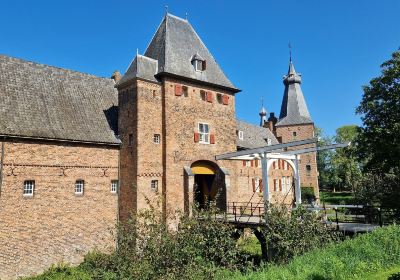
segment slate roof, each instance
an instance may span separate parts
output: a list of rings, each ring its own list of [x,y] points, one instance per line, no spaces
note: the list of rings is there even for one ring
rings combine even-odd
[[[296,73],[293,63],[290,60],[288,74],[284,78],[285,89],[279,119],[276,125],[278,126],[291,125],[302,124],[306,124],[313,123],[309,112],[300,86],[301,82],[301,75]]]
[[[236,92],[239,91],[226,76],[196,32],[188,21],[167,13],[158,28],[144,54],[144,56],[158,61],[158,69],[156,77],[165,74],[170,74],[181,77],[204,82],[230,89]],[[202,71],[196,71],[192,64],[192,58],[197,55],[206,61],[206,70]],[[128,69],[124,82],[132,78],[133,69]],[[147,77],[141,77],[150,80],[154,79],[152,72],[145,71]],[[121,85],[120,81],[117,85]]]
[[[2,55],[0,55],[0,135],[51,139],[110,144],[119,144],[120,142],[115,136],[117,129],[118,106],[117,94],[113,80],[27,61]]]
[[[126,83],[135,78],[139,78],[155,82],[157,82],[157,80],[155,76],[158,70],[158,61],[151,58],[140,55],[137,55],[134,59],[123,77],[118,81],[117,86],[122,85]]]
[[[267,128],[259,126],[254,125],[237,119],[237,130],[243,131],[243,140],[240,140],[237,135],[237,146],[242,149],[255,148],[261,147],[267,145],[267,139],[270,138],[271,140],[271,144],[278,144],[277,140],[273,133]]]

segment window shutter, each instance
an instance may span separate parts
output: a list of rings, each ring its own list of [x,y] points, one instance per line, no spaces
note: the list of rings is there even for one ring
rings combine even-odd
[[[273,180],[274,184],[274,191],[277,191],[277,185],[276,181],[278,180],[275,179]]]
[[[283,180],[279,179],[279,191],[282,191],[282,181]]]
[[[257,158],[254,162],[256,168],[257,166],[258,168],[258,162]]]
[[[215,144],[215,135],[214,134],[210,134],[210,144]]]
[[[281,160],[279,158],[278,163],[278,169],[281,169]]]
[[[207,91],[207,99],[206,97],[207,101],[208,102],[212,103],[213,101],[213,93],[211,91]]]
[[[276,161],[274,161],[273,164],[273,169],[276,169]]]
[[[257,191],[256,190],[255,185],[255,180],[256,179],[252,178],[252,184],[253,192]]]
[[[227,95],[223,95],[222,97],[222,101],[223,105],[228,105],[229,103],[229,96]]]
[[[200,139],[199,134],[200,133],[195,132],[194,135],[194,142],[197,142],[195,143],[199,142],[199,137]]]
[[[202,71],[206,70],[206,60],[205,60],[203,61],[202,62]]]
[[[181,96],[182,94],[182,86],[177,84],[175,86],[175,96]]]
[[[244,167],[245,165],[246,167],[246,161],[244,160],[242,162]]]
[[[262,179],[260,179],[259,182],[259,188],[260,192],[263,192],[263,188]]]
[[[253,160],[249,161],[251,162],[251,167],[255,166],[254,165],[254,161]]]

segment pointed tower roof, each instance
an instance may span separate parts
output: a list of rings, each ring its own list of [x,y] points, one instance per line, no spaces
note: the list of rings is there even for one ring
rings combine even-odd
[[[138,78],[155,82],[157,82],[155,76],[158,70],[158,64],[157,60],[137,54],[133,61],[131,63],[128,69],[122,78],[118,82],[116,85],[117,87],[127,83],[133,79]]]
[[[167,13],[158,28],[144,54],[144,56],[152,59],[158,62],[156,77],[167,75],[186,78],[186,79],[199,81],[231,90],[235,93],[239,91],[225,75],[207,48],[193,28],[190,23],[186,20]],[[192,64],[193,57],[200,58],[205,62],[207,68],[203,71],[196,71]]]
[[[277,122],[277,126],[304,124],[313,123],[306,104],[301,88],[301,74],[296,73],[294,66],[290,58],[288,73],[284,78],[285,89],[281,107],[279,121]]]

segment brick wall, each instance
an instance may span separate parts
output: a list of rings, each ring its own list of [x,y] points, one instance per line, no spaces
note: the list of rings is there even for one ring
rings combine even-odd
[[[299,165],[301,186],[310,186],[314,188],[314,192],[317,198],[319,198],[318,174],[316,157],[316,153],[311,153],[303,154],[299,156],[300,160]],[[314,124],[306,124],[304,125],[282,126],[277,126],[276,131],[277,137],[282,137],[282,143],[286,143],[288,142],[309,139],[314,137]],[[311,144],[305,145],[295,148],[298,149],[311,147],[315,144]],[[295,131],[296,136],[292,135]],[[310,167],[307,170],[307,164]]]
[[[73,264],[79,264],[87,252],[96,248],[105,251],[113,249],[115,245],[111,232],[116,224],[118,195],[111,192],[111,180],[118,180],[118,149],[113,147],[80,145],[64,143],[60,144],[45,142],[14,141],[5,143],[4,164],[0,201],[0,279],[11,279],[24,275],[29,275],[40,272],[56,262],[67,262]],[[33,197],[23,197],[23,190],[24,180],[35,180],[35,188]],[[84,180],[84,192],[82,196],[75,195],[75,182],[78,178]]]

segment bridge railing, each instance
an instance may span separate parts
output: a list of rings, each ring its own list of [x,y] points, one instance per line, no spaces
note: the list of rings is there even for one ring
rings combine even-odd
[[[261,219],[264,215],[264,205],[263,203],[241,202],[228,202],[227,205],[227,209],[226,213],[232,215],[233,218],[235,222],[242,221],[246,221],[244,220],[250,221],[250,218],[254,217],[259,218]]]

